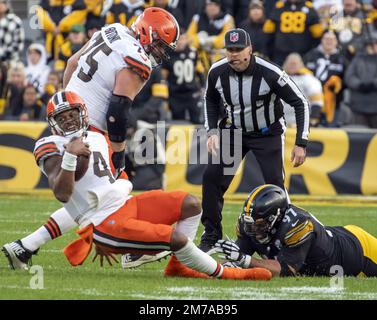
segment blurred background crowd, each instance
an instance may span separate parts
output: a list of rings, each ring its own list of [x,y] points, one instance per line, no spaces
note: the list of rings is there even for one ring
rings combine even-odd
[[[317,127],[354,127],[377,128],[377,0],[288,0],[282,1],[266,0],[51,0],[0,0],[0,120],[33,121],[44,120],[44,109],[50,97],[62,87],[62,75],[68,58],[82,47],[92,34],[106,24],[118,22],[129,27],[147,6],[157,6],[166,9],[176,17],[181,28],[181,35],[177,49],[169,61],[153,71],[150,81],[133,102],[134,128],[155,128],[156,122],[161,120],[197,124],[203,124],[203,96],[207,72],[212,64],[224,56],[224,35],[230,28],[239,27],[250,33],[255,54],[281,65],[294,80],[311,102],[311,125]],[[290,106],[284,106],[288,126],[294,126],[294,112]],[[153,165],[149,170],[157,170],[159,176],[164,169]],[[130,130],[130,139],[136,130]]]

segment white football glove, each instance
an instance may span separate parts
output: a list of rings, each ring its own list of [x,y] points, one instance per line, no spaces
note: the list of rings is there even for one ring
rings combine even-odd
[[[233,240],[230,239],[226,240],[219,240],[215,245],[215,247],[219,248],[225,255],[226,259],[237,263],[240,267],[244,268],[248,268],[250,267],[251,257],[250,255],[243,254],[240,250],[239,246],[233,241]]]
[[[234,268],[241,268],[241,267],[238,262],[232,261],[227,261],[221,264],[225,267]]]

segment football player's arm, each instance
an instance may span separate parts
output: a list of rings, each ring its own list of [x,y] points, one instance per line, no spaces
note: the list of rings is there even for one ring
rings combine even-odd
[[[49,184],[57,200],[64,203],[68,202],[74,190],[76,166],[77,164],[77,157],[82,156],[89,157],[90,155],[89,145],[83,142],[81,138],[74,138],[65,147],[65,151],[63,156],[54,155],[45,159],[43,165],[44,170],[48,178]]]
[[[225,258],[233,264],[239,267],[244,268],[248,268],[259,267],[267,269],[271,272],[274,277],[279,276],[281,271],[280,265],[278,261],[270,259],[258,259],[251,256],[254,252],[251,240],[239,236],[236,242],[229,239],[227,240],[219,240],[215,246],[221,250],[225,254]],[[244,253],[246,252],[251,254]]]
[[[78,61],[82,53],[86,50],[89,45],[89,40],[82,48],[68,59],[65,71],[64,70],[63,81],[63,88],[66,88],[71,78],[73,73],[77,67],[78,63]]]
[[[142,89],[147,79],[142,77],[135,71],[130,68],[123,68],[117,73],[114,87],[107,114],[107,127],[110,140],[112,147],[115,152],[120,152],[124,151],[128,118],[132,103],[135,97]]]

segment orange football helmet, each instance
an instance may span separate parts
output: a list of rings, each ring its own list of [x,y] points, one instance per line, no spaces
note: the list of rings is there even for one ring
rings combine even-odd
[[[49,124],[52,133],[57,135],[64,136],[80,136],[88,129],[89,123],[88,114],[87,109],[85,103],[81,97],[77,94],[71,91],[59,91],[52,96],[48,103],[46,110],[46,118]],[[74,130],[65,131],[58,123],[55,118],[55,117],[61,113],[72,109],[77,109],[79,112],[79,118],[80,122],[78,128]]]
[[[155,7],[149,7],[138,17],[131,27],[132,31],[136,34],[137,38],[144,49],[151,59],[153,66],[157,65],[161,63],[163,59],[169,59],[169,50],[175,50],[180,33],[178,22],[176,20],[169,12],[161,8]]]

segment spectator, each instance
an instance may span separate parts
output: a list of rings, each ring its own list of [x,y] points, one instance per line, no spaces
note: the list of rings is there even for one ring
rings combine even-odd
[[[258,0],[252,1],[250,3],[247,19],[240,23],[239,27],[247,31],[250,35],[252,41],[253,47],[253,52],[258,55],[262,53],[265,48],[266,36],[263,31],[263,27],[265,20],[265,15],[264,10],[263,3]]]
[[[223,10],[227,13],[231,15],[235,18],[236,25],[237,25],[242,21],[243,21],[247,18],[248,14],[248,9],[251,1],[249,0],[221,0]]]
[[[339,43],[341,49],[344,53],[347,59],[351,60],[354,55],[359,48],[362,47],[362,39],[365,27],[363,27],[364,13],[359,5],[357,0],[343,0],[343,10],[342,14],[334,16],[330,21],[330,28],[335,31],[338,35]]]
[[[0,0],[0,62],[19,61],[21,57],[21,53],[24,47],[24,43],[25,37],[21,19],[10,11],[10,4],[8,0]]]
[[[33,43],[35,44],[30,45],[28,49],[27,56],[27,66],[25,72],[27,82],[35,86],[40,94],[43,94],[45,83],[46,85],[48,75],[50,71],[50,67],[47,64],[47,58],[44,46],[41,44]]]
[[[47,105],[51,97],[58,91],[62,89],[61,73],[57,71],[51,71],[48,76],[47,81],[47,82],[44,87],[44,91],[41,97],[41,101],[42,101],[44,105]]]
[[[8,74],[8,83],[6,97],[7,97],[7,101],[5,109],[4,116],[6,120],[14,120],[18,118],[21,112],[22,106],[22,95],[26,84],[25,71],[24,65],[20,62],[12,63],[9,69]]]
[[[25,88],[22,95],[22,106],[21,113],[19,117],[20,122],[21,121],[30,121],[41,120],[43,117],[42,103],[38,98],[38,92],[36,88],[31,84],[28,84]]]
[[[372,33],[364,42],[365,46],[365,50],[358,53],[351,62],[345,74],[345,81],[350,91],[350,107],[354,114],[354,124],[367,126],[371,128],[377,128],[377,107],[376,103],[377,99],[377,33]]]
[[[183,25],[184,27],[185,20],[182,13],[180,8],[178,7],[173,8],[175,7],[170,6],[170,0],[155,0],[154,2],[154,6],[164,9],[172,14],[176,19],[181,28]]]
[[[99,31],[106,23],[105,20],[105,18],[100,17],[97,19],[92,19],[88,21],[85,23],[86,37],[87,39],[91,39],[91,38],[95,32]]]
[[[133,116],[138,120],[141,120],[152,124],[156,124],[160,120],[166,120],[166,104],[168,96],[168,89],[166,84],[162,77],[161,68],[158,68],[153,70],[150,78],[138,95],[135,98],[133,102],[132,111]]]
[[[325,117],[324,121],[326,125],[330,125],[334,124],[335,112],[339,113],[340,107],[340,102],[342,101],[343,93],[342,89],[343,83],[342,84],[345,68],[345,57],[340,52],[337,47],[338,43],[336,35],[333,31],[328,31],[323,34],[320,45],[316,48],[312,50],[304,57],[304,61],[307,68],[312,71],[315,76],[321,81],[324,93],[324,107],[323,112]]]
[[[181,26],[183,29],[187,30],[189,25],[191,22],[193,16],[202,12],[203,10],[205,0],[194,0],[196,1],[188,0],[171,0],[170,2],[170,6],[174,8],[178,7],[181,11],[183,15],[184,19],[184,21]]]
[[[65,37],[70,30],[72,25],[79,23],[84,23],[87,13],[86,6],[83,0],[67,0],[63,1],[49,0],[41,0],[40,5],[37,12],[39,23],[45,34],[46,54],[51,58],[55,60],[58,58],[59,49],[63,43]]]
[[[132,24],[136,19],[143,11],[145,9],[146,5],[144,0],[134,0],[122,1],[116,0],[118,1],[114,1],[107,14],[106,19],[106,23],[109,24],[118,22],[119,23],[130,28]]]
[[[265,50],[268,56],[276,63],[281,65],[289,54],[289,53],[296,52],[302,55],[306,54],[309,50],[318,45],[323,29],[317,13],[310,2],[306,2],[303,0],[287,0],[286,2],[280,1],[276,3],[275,8],[268,17],[264,25],[264,31],[268,37]]]
[[[208,71],[212,63],[218,60],[223,56],[224,40],[224,36],[227,31],[233,28],[234,24],[234,21],[232,16],[221,11],[221,0],[206,0],[205,12],[195,15],[192,19],[187,32],[192,45],[199,50],[199,54],[206,71]]]
[[[283,68],[287,73],[293,80],[308,99],[310,103],[310,124],[313,126],[317,126],[319,122],[321,113],[323,106],[323,94],[322,87],[320,82],[311,72],[311,71],[305,68],[303,61],[300,55],[296,53],[289,54],[284,63]],[[284,109],[284,116],[288,126],[293,127],[296,123],[295,110],[289,105],[283,101]]]
[[[106,16],[109,11],[111,6],[114,1],[115,0],[84,0],[86,7],[86,14],[84,19],[78,19],[74,21],[72,21],[72,25],[77,24],[84,24],[85,26],[86,31],[87,29],[87,25],[100,24],[102,28],[106,23]]]
[[[82,25],[77,24],[77,25],[72,26],[71,30],[67,39],[61,47],[59,51],[59,58],[55,64],[55,70],[59,71],[63,71],[65,69],[66,63],[70,57],[78,51],[85,45],[86,41],[85,27]]]
[[[198,58],[196,49],[189,46],[189,42],[187,34],[182,34],[178,41],[177,48],[171,55],[171,58],[163,63],[162,68],[163,77],[166,79],[169,85],[169,108],[172,114],[172,120],[186,120],[187,118],[186,113],[188,113],[191,122],[197,124],[202,123],[201,116],[201,111],[199,102],[201,101],[201,86],[199,78],[203,76],[204,69]]]

